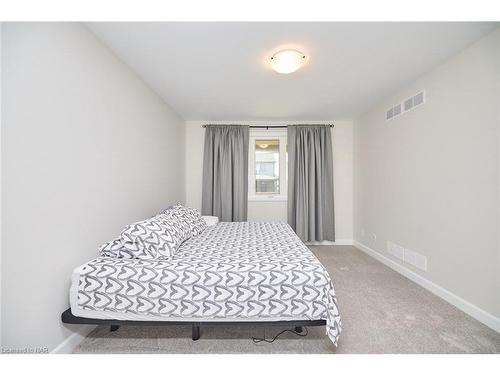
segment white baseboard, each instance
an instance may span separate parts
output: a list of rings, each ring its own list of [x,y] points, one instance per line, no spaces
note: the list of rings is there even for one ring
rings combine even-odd
[[[83,340],[96,326],[90,325],[86,325],[81,327],[75,332],[74,332],[62,342],[54,349],[51,352],[51,354],[71,354],[73,351]]]
[[[333,243],[336,245],[353,245],[353,240],[351,239],[338,239]]]
[[[416,283],[433,293],[484,324],[498,332],[500,332],[500,318],[496,317],[458,296],[446,289],[438,285],[389,258],[363,244],[353,240],[353,245],[362,251],[376,259]]]
[[[317,241],[305,242],[306,245],[353,245],[353,240],[351,239],[338,239],[334,241],[326,241],[328,240],[321,241]]]

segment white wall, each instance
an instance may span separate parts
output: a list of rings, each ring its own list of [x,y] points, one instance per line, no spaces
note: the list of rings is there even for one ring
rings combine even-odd
[[[71,273],[75,267],[96,256],[98,246],[116,235],[125,224],[150,216],[164,206],[176,201],[185,201],[184,153],[184,121],[89,32],[84,26],[73,23],[23,23],[3,25],[2,165],[3,231],[2,295],[3,347],[28,347],[43,346],[52,349],[74,330],[74,326],[62,326],[59,314],[69,306],[68,297]]]
[[[2,146],[1,148],[2,140],[2,131],[3,127],[2,122],[2,29],[3,25],[0,21],[0,176],[2,176]],[[2,240],[1,242],[2,234],[2,185],[0,182],[0,346],[2,346],[2,317],[1,313],[2,289],[2,278],[1,274],[2,264]]]
[[[425,272],[405,265],[420,275],[496,317],[500,317],[500,248],[499,243],[500,185],[499,156],[500,124],[500,28],[493,33],[482,39],[389,98],[355,120],[354,133],[354,189],[354,206],[355,240],[388,257],[385,241],[391,241],[427,256],[429,271]],[[422,89],[426,89],[427,103],[391,121],[385,121],[385,110]]]
[[[334,197],[336,229],[336,238],[338,242],[345,240],[353,240],[353,216],[352,209],[353,197],[352,193],[353,175],[353,127],[351,121],[325,121],[325,123],[335,123],[332,135],[334,166]],[[202,122],[198,121],[187,121],[186,126],[186,204],[201,209],[202,175],[204,139],[204,129],[200,126],[207,123],[218,123],[213,121]],[[278,220],[287,221],[287,201],[264,202],[260,201],[249,201],[248,208],[248,221],[260,221]],[[317,121],[298,121],[294,122],[260,121],[227,121],[222,123],[260,125],[283,125],[297,123],[317,123]]]

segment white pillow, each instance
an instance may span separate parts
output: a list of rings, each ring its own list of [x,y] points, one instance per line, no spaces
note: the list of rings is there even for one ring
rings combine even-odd
[[[218,217],[216,216],[202,216],[203,219],[207,225],[208,226],[212,226],[216,225],[219,221]]]

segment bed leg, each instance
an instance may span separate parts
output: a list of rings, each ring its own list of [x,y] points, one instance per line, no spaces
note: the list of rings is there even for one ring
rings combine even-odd
[[[120,326],[118,325],[111,325],[110,328],[110,332],[113,332],[119,329]]]
[[[199,339],[200,337],[200,326],[195,324],[193,324],[192,327],[192,340],[195,341]]]
[[[302,333],[303,332],[303,328],[300,326],[296,326],[294,329],[294,331],[298,333]]]

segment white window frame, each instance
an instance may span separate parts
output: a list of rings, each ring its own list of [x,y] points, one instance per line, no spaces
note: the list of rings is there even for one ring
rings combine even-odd
[[[286,155],[287,133],[287,129],[273,129],[269,130],[261,129],[250,129],[249,139],[248,176],[249,185],[248,192],[248,201],[287,201],[287,170]],[[255,194],[255,142],[258,140],[267,140],[279,140],[279,170],[280,192],[279,194]]]

